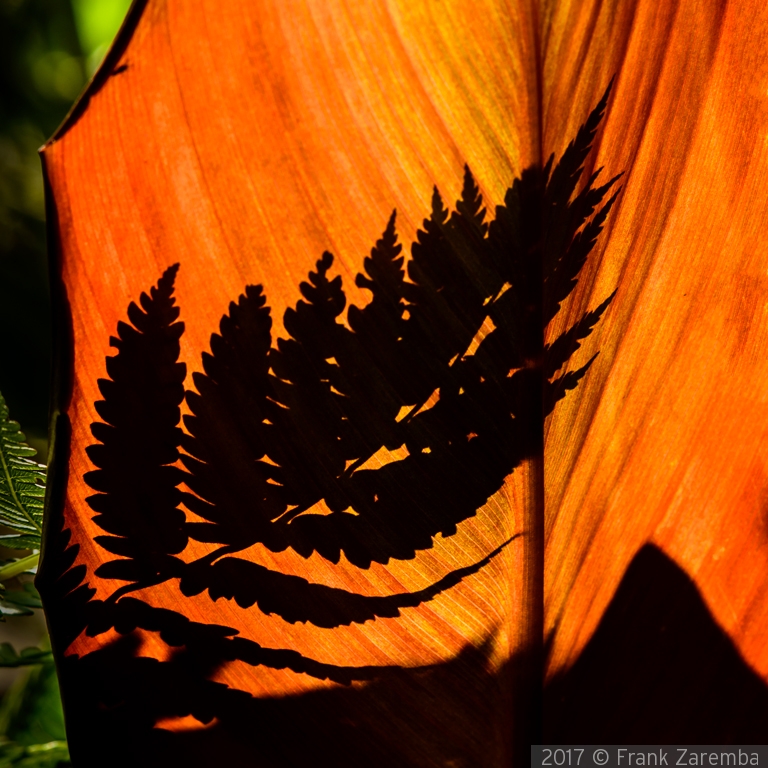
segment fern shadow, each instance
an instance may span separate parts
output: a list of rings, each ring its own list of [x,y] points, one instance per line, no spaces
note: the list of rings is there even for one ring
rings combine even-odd
[[[292,767],[319,764],[341,768],[456,765],[489,768],[503,763],[503,731],[510,723],[498,713],[511,711],[507,668],[494,669],[489,657],[490,645],[469,646],[448,662],[420,669],[379,668],[329,670],[339,686],[298,695],[259,698],[211,680],[217,669],[234,660],[273,665],[281,652],[291,669],[301,668],[301,658],[275,650],[272,661],[239,647],[235,629],[195,623],[127,596],[116,605],[89,604],[91,630],[117,629],[117,638],[87,656],[66,658],[61,667],[72,753],[79,766],[103,765],[104,755],[115,756],[114,743],[123,745],[115,765],[165,766],[169,764]],[[636,555],[593,637],[574,666],[557,677],[545,689],[545,732],[547,743],[762,743],[768,727],[768,686],[743,660],[732,642],[714,620],[689,577],[660,551],[649,545]],[[136,630],[158,633],[171,651],[164,661],[140,656],[141,637]],[[185,718],[191,730],[173,731],[173,723]],[[525,663],[513,658],[506,666]]]
[[[73,746],[82,765],[96,764],[107,744],[130,735],[125,764],[167,761],[175,749],[193,766],[218,750],[240,765],[306,765],[309,758],[332,765],[479,765],[491,765],[503,743],[493,711],[522,712],[509,689],[509,669],[492,671],[488,647],[469,647],[449,662],[424,668],[338,666],[240,637],[237,628],[192,620],[179,611],[151,605],[151,588],[176,580],[183,596],[230,600],[245,608],[326,629],[399,616],[404,609],[417,608],[478,573],[519,537],[514,535],[476,562],[454,570],[420,591],[368,597],[262,567],[243,554],[252,547],[320,556],[336,565],[344,556],[356,569],[415,557],[479,511],[523,460],[542,456],[545,417],[580,383],[595,358],[575,367],[571,359],[608,309],[613,293],[547,346],[544,332],[574,289],[618,194],[616,177],[598,186],[599,170],[584,178],[584,163],[607,105],[610,87],[558,162],[527,169],[513,183],[490,222],[472,172],[466,168],[461,197],[450,212],[437,191],[407,263],[398,240],[394,212],[355,280],[371,297],[368,305],[348,308],[341,278],[332,276],[333,256],[325,252],[300,287],[302,298],[284,313],[285,338],[273,339],[271,312],[262,286],[247,286],[223,317],[188,391],[179,342],[184,330],[173,294],[178,265],[170,268],[128,311],[111,342],[118,352],[109,358],[88,455],[95,468],[83,478],[95,492],[87,500],[103,532],[95,541],[114,558],[98,567],[93,577],[115,586],[108,600],[97,602],[63,523],[49,535],[49,576],[41,581],[61,667]],[[232,663],[271,670],[287,670],[338,686],[300,696],[260,699],[213,680]],[[63,654],[81,633],[102,638],[105,646],[80,658]],[[208,727],[195,734],[171,733],[161,723],[190,716]],[[169,650],[164,660],[142,656],[142,639],[154,633]],[[193,561],[186,548],[191,540],[210,546],[207,554]]]
[[[173,465],[178,459],[180,407],[184,397],[186,366],[178,361],[184,325],[177,321],[179,311],[173,298],[174,281],[178,269],[176,265],[166,270],[156,286],[141,295],[140,306],[132,302],[127,311],[129,322],[118,322],[117,337],[110,337],[110,344],[119,351],[105,361],[109,379],[99,379],[98,384],[104,399],[94,403],[101,420],[91,425],[93,436],[100,442],[87,448],[88,457],[97,469],[84,475],[85,482],[98,493],[85,499],[96,514],[94,521],[110,535],[95,538],[106,551],[121,557],[100,566],[94,574],[100,578],[124,580],[142,586],[158,583],[174,573],[175,559],[171,556],[183,551],[189,541],[184,530],[185,515],[178,507],[182,497],[178,487],[183,475]]]
[[[544,331],[573,289],[616,198],[616,177],[598,187],[599,170],[582,180],[584,163],[607,105],[610,87],[558,162],[528,169],[514,182],[489,224],[478,186],[467,167],[461,197],[451,214],[435,188],[430,215],[419,232],[407,265],[397,237],[394,212],[355,282],[372,294],[365,307],[347,307],[341,277],[330,277],[333,255],[325,252],[300,288],[303,298],[283,315],[287,338],[272,339],[272,317],[262,286],[248,286],[224,317],[189,391],[184,393],[185,366],[178,359],[183,326],[172,294],[178,265],[168,269],[155,287],[131,305],[112,342],[118,353],[106,359],[109,378],[98,381],[104,399],[95,404],[102,421],[91,425],[97,442],[86,450],[96,468],[84,478],[97,493],[87,499],[97,524],[109,534],[95,540],[118,558],[99,566],[95,576],[124,582],[110,599],[175,578],[186,596],[204,593],[326,628],[391,615],[432,598],[488,563],[493,554],[418,593],[366,598],[270,570],[234,554],[259,544],[275,552],[291,548],[306,558],[315,552],[335,564],[343,556],[356,567],[412,558],[478,512],[524,459],[542,455],[544,419],[588,371],[593,359],[576,369],[567,365],[614,298],[610,296],[547,346]],[[214,546],[208,555],[191,562],[182,555],[190,539]],[[180,404],[185,396],[189,410],[180,429]]]
[[[246,561],[224,564],[230,555],[258,544],[277,552],[291,547],[306,558],[314,552],[337,564],[342,554],[356,567],[415,557],[417,552],[431,547],[436,535],[454,536],[458,524],[476,514],[523,459],[542,455],[544,419],[585,374],[592,362],[568,370],[568,362],[608,307],[613,294],[547,347],[543,332],[572,290],[618,193],[610,194],[618,177],[597,187],[599,171],[582,181],[583,165],[606,107],[608,91],[557,165],[528,169],[513,184],[490,224],[475,180],[467,167],[461,199],[450,214],[437,191],[406,266],[397,237],[394,213],[355,282],[372,293],[365,307],[349,307],[346,324],[340,320],[347,303],[340,277],[330,278],[333,256],[326,252],[300,287],[303,298],[283,316],[288,337],[272,341],[270,312],[261,286],[249,286],[225,315],[187,395],[189,410],[181,445],[188,489],[185,504],[195,517],[185,527],[190,538],[219,547],[186,569],[181,590],[192,596],[211,584],[218,596],[223,573],[236,567],[245,574]],[[242,604],[259,602],[258,595],[231,595]],[[251,568],[254,584],[265,575]]]

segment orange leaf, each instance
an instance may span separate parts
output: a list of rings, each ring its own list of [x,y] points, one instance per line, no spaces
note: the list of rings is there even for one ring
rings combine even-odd
[[[111,53],[69,118],[43,150],[61,317],[61,395],[47,539],[40,581],[59,662],[73,758],[89,765],[121,743],[125,764],[260,765],[506,765],[527,760],[529,740],[630,743],[753,740],[768,709],[765,586],[768,580],[763,503],[768,416],[763,239],[768,17],[761,3],[638,0],[426,2],[267,1],[228,4],[150,0],[136,3]],[[577,137],[612,80],[610,100],[576,191],[546,175]],[[518,235],[504,229],[505,214],[519,223],[523,271],[488,271],[465,254],[497,244],[495,265]],[[535,445],[527,441],[528,395],[552,377],[552,410]],[[520,317],[540,321],[496,381],[499,342]],[[546,263],[562,228],[565,254],[572,237],[568,210],[584,229],[571,272]],[[588,191],[622,173],[622,191],[601,215]],[[498,414],[489,392],[527,402]],[[522,287],[535,270],[552,278],[527,297]],[[529,213],[526,201],[544,200],[556,214]],[[706,702],[710,691],[730,698],[717,708]],[[481,223],[479,193],[495,224]],[[568,348],[551,372],[552,349]]]

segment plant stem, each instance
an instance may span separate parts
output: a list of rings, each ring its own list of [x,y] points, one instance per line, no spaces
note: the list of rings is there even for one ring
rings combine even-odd
[[[520,199],[522,262],[520,277],[520,295],[525,297],[522,348],[524,361],[515,414],[525,449],[524,469],[526,476],[526,485],[523,518],[524,541],[523,545],[521,611],[517,645],[511,671],[513,698],[511,710],[511,765],[516,768],[530,764],[530,746],[542,743],[543,724],[544,530],[544,395],[546,380],[544,373],[544,325],[543,214],[545,185],[541,168],[535,167],[523,173]]]
[[[3,582],[29,570],[38,565],[40,553],[36,553],[12,562],[0,568],[0,582]]]

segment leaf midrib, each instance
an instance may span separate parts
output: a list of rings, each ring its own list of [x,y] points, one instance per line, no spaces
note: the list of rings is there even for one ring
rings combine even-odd
[[[2,440],[0,443],[0,460],[2,463],[3,473],[6,479],[10,493],[16,506],[24,516],[41,535],[42,533],[42,528],[31,515],[21,501],[16,491],[10,471],[10,467],[5,455],[6,441]]]

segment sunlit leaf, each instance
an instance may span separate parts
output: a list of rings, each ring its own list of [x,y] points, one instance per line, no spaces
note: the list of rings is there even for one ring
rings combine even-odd
[[[60,662],[73,751],[92,759],[132,734],[125,761],[191,760],[273,765],[507,765],[526,762],[531,740],[558,741],[574,721],[606,743],[758,740],[768,707],[765,590],[768,562],[763,516],[768,405],[765,149],[768,11],[758,5],[614,0],[539,2],[234,3],[139,2],[85,97],[43,153],[51,195],[63,347],[55,488],[40,584]],[[610,691],[615,718],[583,715],[605,710],[594,690]],[[709,708],[709,686],[738,707]]]

